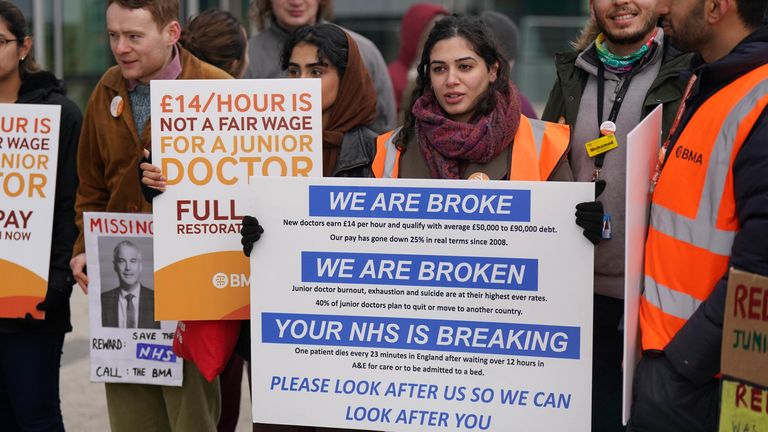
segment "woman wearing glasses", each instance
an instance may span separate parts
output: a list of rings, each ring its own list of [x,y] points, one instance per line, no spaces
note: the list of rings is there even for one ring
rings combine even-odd
[[[0,319],[0,431],[64,431],[64,426],[60,409],[59,390],[59,371],[64,335],[71,330],[69,300],[74,281],[68,264],[77,231],[75,224],[74,199],[77,182],[75,157],[82,120],[80,109],[65,96],[64,85],[53,74],[40,70],[31,55],[32,40],[27,34],[27,23],[21,11],[12,2],[0,1],[0,103],[61,105],[55,202],[54,206],[52,248],[50,256],[48,289],[45,300],[36,307],[45,312],[45,319]]]

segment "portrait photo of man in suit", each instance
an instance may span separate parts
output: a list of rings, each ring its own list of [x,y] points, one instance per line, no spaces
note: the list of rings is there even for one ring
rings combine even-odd
[[[161,329],[160,321],[154,321],[154,290],[141,284],[140,279],[143,268],[142,253],[134,243],[128,240],[123,240],[116,245],[113,251],[113,268],[119,281],[119,287],[106,291],[101,294],[102,327],[150,329]]]

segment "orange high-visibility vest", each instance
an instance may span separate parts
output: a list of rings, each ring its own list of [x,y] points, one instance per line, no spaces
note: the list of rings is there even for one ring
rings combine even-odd
[[[667,160],[653,194],[650,212],[650,222],[645,248],[644,290],[640,306],[640,324],[643,349],[662,350],[709,295],[726,272],[735,236],[739,229],[733,186],[733,163],[749,133],[768,103],[768,64],[744,75],[717,92],[701,105],[680,135]]]
[[[532,181],[543,181],[550,178],[558,164],[565,156],[568,150],[570,137],[570,128],[566,125],[531,119],[521,115],[521,120],[513,142],[512,154],[509,180]],[[401,153],[393,142],[401,127],[377,137],[377,151],[372,166],[374,176],[378,178],[397,178],[399,173],[399,161]]]

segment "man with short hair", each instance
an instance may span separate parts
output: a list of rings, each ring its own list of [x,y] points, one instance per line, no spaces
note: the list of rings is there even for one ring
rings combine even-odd
[[[111,49],[117,63],[104,74],[91,95],[86,111],[78,151],[78,173],[80,181],[75,205],[80,233],[73,250],[73,257],[70,263],[75,279],[86,293],[89,279],[85,273],[86,261],[83,238],[83,212],[91,211],[139,213],[152,211],[142,195],[137,170],[144,148],[149,149],[151,140],[149,81],[159,79],[218,79],[231,78],[226,73],[198,60],[177,44],[180,34],[178,0],[108,0],[106,12],[107,30]],[[109,383],[105,384],[111,428],[112,432],[145,430],[166,431],[215,430],[220,408],[218,381],[208,383],[193,363],[184,361],[183,387]]]
[[[143,268],[142,256],[141,252],[135,244],[127,239],[117,244],[113,251],[113,267],[119,281],[119,287],[106,291],[101,294],[102,327],[150,329],[161,329],[160,322],[154,320],[154,290],[140,284],[140,278]]]
[[[675,47],[696,53],[679,122],[663,145],[652,187],[653,191],[645,255],[645,283],[640,306],[640,326],[644,356],[637,366],[630,431],[716,431],[718,426],[720,356],[729,267],[768,276],[768,130],[768,28],[761,25],[768,6],[765,0],[658,0],[665,30]]]
[[[605,185],[604,193],[586,209],[580,208],[576,222],[585,228],[584,235],[595,244],[592,418],[592,431],[624,431],[621,418],[623,342],[622,322],[624,301],[626,145],[627,134],[647,115],[660,104],[664,103],[662,127],[664,133],[669,130],[681,98],[684,84],[679,78],[680,71],[688,67],[691,57],[672,50],[663,30],[657,27],[656,0],[590,0],[591,19],[575,44],[576,50],[556,55],[557,79],[541,119],[570,124],[572,131],[572,145],[569,160],[576,181],[598,181],[598,189]],[[586,144],[607,134],[613,134],[619,147],[594,157],[588,156]],[[604,226],[609,228],[609,232],[603,233]]]
[[[250,62],[244,78],[284,78],[286,73],[282,70],[280,58],[283,46],[291,32],[304,25],[313,25],[326,22],[332,15],[332,0],[253,0],[251,6],[258,32],[250,38],[248,47]],[[350,30],[343,28],[357,43],[363,61],[374,83],[377,94],[377,113],[371,128],[376,132],[382,133],[394,128],[396,120],[396,109],[394,92],[386,64],[377,47],[367,38]]]

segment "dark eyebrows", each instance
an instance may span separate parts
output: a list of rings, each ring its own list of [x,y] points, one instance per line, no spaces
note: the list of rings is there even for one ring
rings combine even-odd
[[[471,61],[476,62],[478,61],[474,57],[469,56],[460,58],[454,60],[455,63],[457,63],[465,61]],[[447,62],[440,60],[434,60],[430,62],[430,65],[435,64],[447,64]]]
[[[328,63],[321,61],[317,62],[308,64],[305,66],[306,68],[323,67],[328,67]],[[294,62],[289,62],[287,67],[296,67],[300,68],[303,66],[299,64]]]

